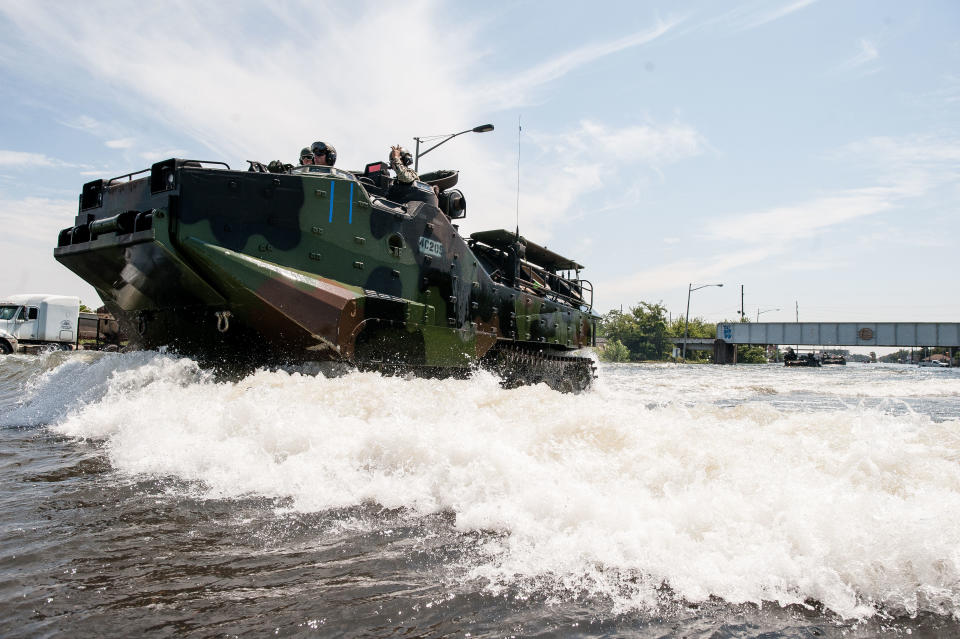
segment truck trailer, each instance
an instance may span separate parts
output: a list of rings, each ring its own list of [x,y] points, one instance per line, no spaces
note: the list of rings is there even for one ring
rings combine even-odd
[[[87,347],[98,349],[116,347],[119,343],[118,325],[108,314],[80,312],[80,299],[76,297],[50,294],[22,294],[0,297],[0,355],[15,353],[28,353],[51,347],[66,350],[73,350],[81,347],[80,340],[84,340],[88,343]]]

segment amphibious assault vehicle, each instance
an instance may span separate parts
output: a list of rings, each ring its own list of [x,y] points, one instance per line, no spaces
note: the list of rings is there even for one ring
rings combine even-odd
[[[595,376],[591,358],[572,355],[572,351],[595,343],[596,314],[592,310],[592,285],[578,276],[583,266],[503,229],[461,236],[454,221],[465,216],[466,200],[456,186],[457,171],[434,171],[408,187],[394,181],[385,162],[371,162],[360,172],[322,166],[288,167],[279,174],[252,160],[248,170],[233,170],[225,163],[170,158],[142,171],[83,185],[75,224],[60,231],[54,257],[94,287],[109,310],[143,349],[165,346],[208,364],[252,367],[308,361],[341,361],[363,368],[433,375],[465,375],[478,365],[496,371],[508,386],[544,382],[561,391],[585,390]]]

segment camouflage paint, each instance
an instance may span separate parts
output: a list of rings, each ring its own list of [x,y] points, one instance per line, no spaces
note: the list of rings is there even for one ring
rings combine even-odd
[[[175,188],[151,193],[151,178],[111,184],[103,190],[102,205],[81,211],[75,228],[125,212],[152,212],[152,227],[127,233],[122,230],[74,243],[61,243],[54,256],[95,287],[111,311],[148,346],[174,344],[188,350],[222,342],[224,349],[258,348],[263,341],[285,357],[354,360],[360,348],[368,356],[433,367],[465,367],[481,358],[498,342],[536,345],[557,353],[590,345],[595,317],[592,313],[492,281],[446,214],[424,201],[399,205],[372,195],[347,172],[276,174],[179,166],[174,170]],[[226,332],[223,328],[222,312],[229,312]]]

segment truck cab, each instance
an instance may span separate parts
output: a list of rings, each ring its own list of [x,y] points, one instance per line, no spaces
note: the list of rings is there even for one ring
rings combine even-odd
[[[0,299],[0,354],[18,352],[28,345],[70,345],[76,342],[80,300],[75,297],[55,295],[15,295]]]

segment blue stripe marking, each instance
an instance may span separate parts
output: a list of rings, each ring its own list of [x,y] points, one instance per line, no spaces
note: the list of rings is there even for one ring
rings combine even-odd
[[[352,225],[352,217],[353,201],[354,189],[354,185],[351,181],[350,188],[350,195],[349,212],[348,223]]]
[[[329,218],[328,222],[332,224],[333,218],[333,212],[334,196],[335,182],[331,179],[330,186],[330,201],[329,214]]]

